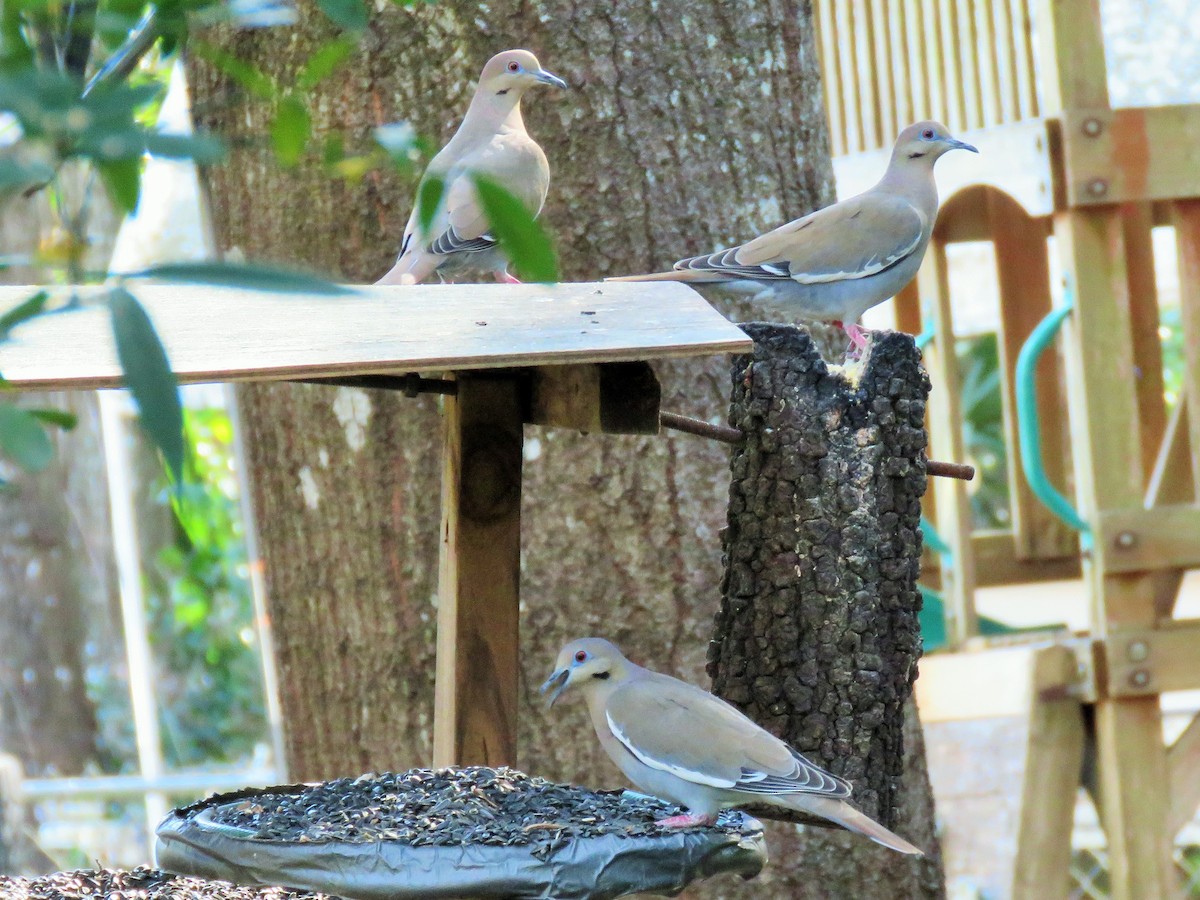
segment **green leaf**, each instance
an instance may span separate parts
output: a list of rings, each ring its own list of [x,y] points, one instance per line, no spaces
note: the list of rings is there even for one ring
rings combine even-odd
[[[54,448],[42,425],[33,414],[10,404],[0,404],[0,452],[26,471],[35,472],[43,470],[53,460]]]
[[[368,21],[368,10],[364,0],[317,0],[319,7],[331,21],[345,29],[357,31],[365,28]]]
[[[354,49],[355,44],[343,37],[326,43],[313,54],[301,68],[296,78],[296,85],[299,90],[304,91],[311,89],[335,71]]]
[[[0,159],[0,190],[11,188],[21,189],[48,182],[54,175],[53,169],[44,162],[36,161],[25,162],[5,157]]]
[[[274,99],[276,92],[275,84],[271,78],[256,67],[213,45],[198,41],[191,41],[189,45],[190,50],[208,62],[224,74],[239,84],[249,92],[263,99]]]
[[[191,159],[200,164],[209,164],[217,162],[224,158],[226,151],[224,143],[214,135],[202,133],[194,134],[168,134],[153,132],[145,137],[145,149],[153,156],[176,159]]]
[[[287,95],[280,103],[270,129],[271,138],[277,158],[283,167],[292,167],[298,163],[306,147],[311,132],[311,120],[307,109],[303,101],[295,95]]]
[[[184,262],[157,265],[126,276],[128,278],[150,278],[184,283],[203,284],[265,291],[336,295],[355,293],[353,289],[301,271],[258,264],[240,264],[220,262],[208,262],[188,263]]]
[[[119,285],[109,293],[109,308],[118,357],[123,370],[125,383],[131,392],[138,407],[143,428],[161,451],[168,468],[177,485],[182,481],[185,448],[182,410],[176,378],[170,367],[167,355],[145,310],[132,294]]]
[[[442,200],[445,189],[445,181],[441,177],[434,175],[423,180],[418,191],[417,213],[418,217],[418,233],[422,240],[428,238],[431,225]]]
[[[45,307],[50,295],[45,291],[38,291],[30,297],[0,316],[0,340],[6,339],[10,331],[17,325],[40,314]]]
[[[40,421],[46,424],[54,425],[65,430],[73,430],[79,421],[76,415],[65,410],[51,409],[32,409],[28,412]]]
[[[97,161],[97,167],[113,202],[119,209],[130,214],[137,208],[140,190],[141,161],[140,157],[130,157],[125,159],[116,159]]]
[[[480,202],[489,223],[489,229],[519,276],[526,281],[551,283],[559,280],[556,256],[549,238],[523,203],[492,179],[475,173],[472,176]]]

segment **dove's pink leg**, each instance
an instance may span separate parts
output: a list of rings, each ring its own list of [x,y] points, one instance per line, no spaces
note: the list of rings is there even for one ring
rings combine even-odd
[[[685,814],[666,818],[655,822],[655,824],[666,828],[677,829],[692,827],[698,825],[710,825],[714,823],[716,819],[716,815],[702,814]]]
[[[521,284],[522,282],[514,276],[510,274],[505,270],[495,272],[495,278],[498,283],[509,284]]]
[[[867,347],[868,343],[867,332],[856,323],[842,324],[843,328],[851,342],[851,350],[848,355],[854,359],[861,358]]]

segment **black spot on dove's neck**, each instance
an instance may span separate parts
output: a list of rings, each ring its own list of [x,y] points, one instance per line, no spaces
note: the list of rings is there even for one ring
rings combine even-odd
[[[912,159],[923,157],[926,154],[923,152],[914,152],[909,154],[909,158]]]
[[[502,96],[507,95],[510,89],[504,89],[497,92],[497,96]]]
[[[594,679],[603,680],[607,680],[611,677],[609,672],[598,672],[593,675]]]

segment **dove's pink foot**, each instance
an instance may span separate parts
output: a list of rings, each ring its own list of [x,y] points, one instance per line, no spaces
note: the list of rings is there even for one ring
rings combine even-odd
[[[863,355],[868,345],[868,333],[860,326],[856,323],[844,324],[840,323],[851,342],[851,347],[847,354],[848,358],[853,359],[860,359]]]
[[[679,829],[691,827],[699,825],[710,825],[714,823],[716,819],[716,815],[700,814],[684,814],[666,818],[655,822],[655,824],[666,828],[675,829]]]
[[[499,271],[495,273],[495,278],[498,283],[509,284],[521,284],[522,282],[514,276],[513,276],[506,271]]]

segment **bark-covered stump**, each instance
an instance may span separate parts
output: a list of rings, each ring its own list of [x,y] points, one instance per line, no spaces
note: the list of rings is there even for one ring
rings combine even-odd
[[[922,846],[927,846],[901,814],[905,711],[921,654],[919,572],[921,499],[926,487],[924,414],[929,383],[912,338],[896,333],[878,334],[856,382],[826,366],[806,332],[793,326],[754,323],[742,326],[756,342],[756,353],[734,359],[731,423],[747,435],[732,456],[727,528],[723,532],[724,573],[708,667],[715,692],[815,761],[854,784],[853,802],[863,811]],[[926,886],[935,893],[936,864],[933,860]]]

